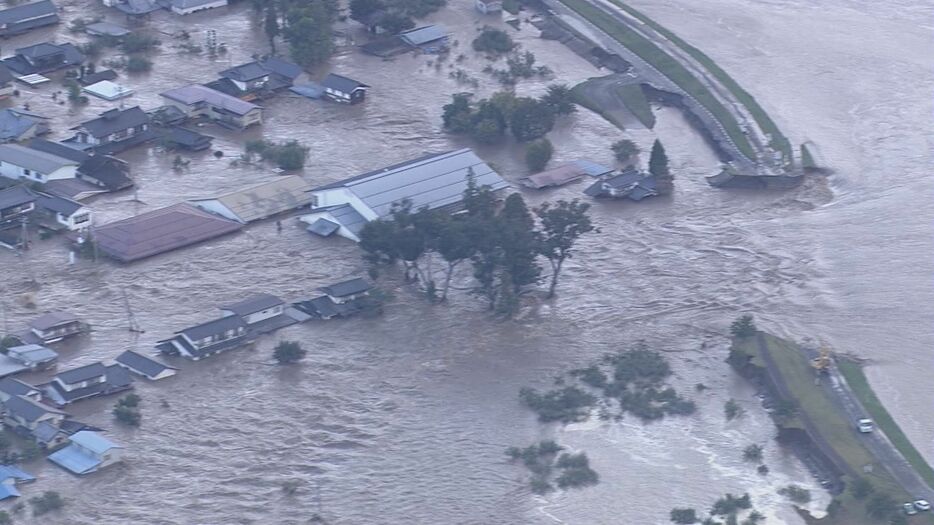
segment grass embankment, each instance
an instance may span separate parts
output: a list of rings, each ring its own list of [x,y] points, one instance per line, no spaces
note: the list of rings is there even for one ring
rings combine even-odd
[[[816,169],[817,167],[816,163],[808,147],[804,143],[800,147],[800,151],[801,167],[804,169]]]
[[[594,79],[590,79],[574,86],[571,91],[575,103],[597,114],[620,129],[626,129],[624,123],[618,118],[613,109],[602,107],[604,106],[591,92]]]
[[[560,0],[567,6],[572,9],[651,65],[689,94],[710,112],[721,124],[726,132],[742,153],[750,159],[756,159],[755,152],[733,116],[700,81],[689,72],[683,65],[647,39],[618,21],[608,14],[584,0]]]
[[[617,0],[610,0],[615,4],[659,33],[663,35],[690,55],[705,68],[720,82],[746,107],[761,129],[770,135],[770,146],[784,154],[786,159],[793,162],[793,155],[791,143],[780,131],[775,123],[766,112],[758,103],[753,96],[746,91],[708,56],[700,50],[691,45],[663,26],[639,11]]]
[[[855,362],[846,359],[838,361],[838,367],[848,384],[877,425],[881,428],[889,439],[928,484],[934,486],[934,470],[912,444],[877,397],[871,388],[861,366]]]
[[[794,343],[766,334],[765,339],[777,372],[794,395],[798,414],[806,415],[815,427],[818,434],[826,441],[845,464],[839,466],[870,481],[877,493],[887,493],[900,502],[914,499],[898,485],[885,468],[862,444],[852,422],[838,409],[836,405],[815,382],[815,373],[808,358]],[[834,514],[818,520],[812,518],[807,521],[815,525],[880,525],[879,521],[864,514],[865,502],[858,500],[848,490],[836,497],[840,507]],[[734,341],[734,349],[751,358],[750,364],[765,369],[765,363],[759,352],[755,337]],[[797,415],[777,423],[781,429],[804,428],[802,421]],[[913,518],[912,524],[934,524],[934,516],[926,513]],[[849,486],[853,479],[852,475],[844,475],[843,480]],[[871,473],[863,470],[866,465],[872,465]]]
[[[654,127],[656,120],[648,101],[645,96],[640,85],[636,84],[628,84],[616,87],[616,94],[631,113],[645,126],[650,130]]]

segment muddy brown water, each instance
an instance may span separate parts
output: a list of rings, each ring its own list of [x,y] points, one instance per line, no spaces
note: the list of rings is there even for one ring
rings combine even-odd
[[[611,142],[627,136],[647,150],[656,135],[665,141],[678,182],[675,196],[637,205],[597,202],[592,211],[603,233],[587,238],[567,268],[556,301],[531,303],[515,322],[492,322],[477,300],[459,292],[447,306],[429,306],[389,275],[383,285],[396,295],[383,318],[304,324],[262,339],[255,350],[234,351],[201,363],[181,362],[178,377],[136,387],[144,399],[142,429],[117,427],[109,414],[114,398],[80,402],[70,410],[128,448],[126,464],[79,480],[42,459],[26,466],[41,479],[23,490],[26,498],[52,488],[68,499],[66,512],[17,522],[55,524],[305,524],[318,509],[334,524],[483,523],[663,524],[675,504],[705,508],[721,493],[749,491],[772,523],[800,523],[774,491],[792,481],[817,489],[801,465],[772,444],[773,428],[749,388],[726,368],[724,329],[739,310],[755,313],[765,327],[796,338],[823,336],[836,348],[874,359],[872,383],[928,458],[934,429],[926,415],[932,340],[930,168],[930,32],[931,8],[918,1],[871,2],[831,0],[816,8],[801,0],[634,2],[713,56],[761,101],[795,143],[813,139],[836,174],[787,193],[726,192],[709,188],[702,178],[716,171],[717,161],[677,113],[662,108],[655,133],[637,128],[624,133],[586,111],[562,121],[551,135],[558,161],[584,158],[609,163]],[[144,351],[173,331],[215,316],[216,306],[259,290],[295,299],[321,285],[364,272],[357,249],[350,242],[312,238],[290,219],[281,234],[267,221],[238,234],[127,266],[81,262],[70,268],[60,241],[43,241],[23,258],[1,252],[6,323],[17,328],[41,311],[62,308],[78,312],[96,327],[92,336],[61,346],[63,368],[111,358],[129,347]],[[173,203],[273,177],[268,167],[230,166],[246,138],[298,139],[312,148],[304,176],[315,184],[328,182],[428,152],[470,145],[440,132],[440,108],[453,92],[472,90],[451,80],[449,63],[463,52],[461,67],[480,82],[480,96],[498,90],[468,46],[476,27],[501,22],[475,14],[467,0],[458,0],[429,19],[451,27],[459,44],[439,70],[432,57],[404,55],[387,62],[343,47],[328,67],[374,86],[365,105],[342,107],[285,95],[267,103],[267,123],[241,134],[207,127],[224,159],[195,153],[189,171],[172,172],[172,155],[145,147],[126,153],[140,190],[93,200],[97,224]],[[674,384],[697,399],[699,414],[644,426],[632,421],[542,427],[516,400],[521,385],[546,385],[555,374],[640,340],[673,356]],[[123,104],[159,105],[158,92],[184,83],[209,81],[217,72],[267,48],[245,5],[178,18],[157,12],[147,26],[169,33],[185,27],[199,43],[210,27],[232,51],[216,60],[184,54],[166,34],[152,74],[118,79],[137,92]],[[597,487],[540,498],[529,496],[521,469],[504,461],[503,449],[547,436],[587,453],[603,481]],[[517,39],[568,84],[602,74],[559,44],[542,40],[525,24]],[[54,118],[55,139],[68,137],[67,128],[119,103],[97,101],[77,110],[50,100],[58,84],[30,90],[7,104],[23,103]],[[511,182],[525,174],[520,149],[509,143],[477,150]],[[303,364],[288,369],[269,366],[271,347],[281,338],[300,340],[311,351]],[[84,41],[62,26],[5,41],[3,51],[45,40]],[[763,478],[739,458],[742,446],[762,442],[772,474]],[[64,3],[66,19],[100,13],[119,23],[120,17],[95,3]],[[554,191],[524,194],[532,203],[580,196],[581,183]],[[145,334],[129,335],[121,295],[125,288]],[[738,422],[724,422],[722,404],[730,396],[740,400],[748,415]],[[540,94],[551,80],[533,79],[519,84],[519,93]],[[300,483],[296,496],[281,491],[286,480]],[[695,396],[696,382],[711,388]],[[828,501],[816,492],[815,509]]]

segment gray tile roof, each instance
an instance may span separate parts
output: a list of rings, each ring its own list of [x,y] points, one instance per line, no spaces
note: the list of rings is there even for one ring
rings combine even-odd
[[[127,350],[118,356],[115,361],[139,373],[148,377],[154,377],[161,373],[165,370],[173,368],[147,357],[129,350]]]
[[[109,256],[123,262],[130,262],[191,245],[241,230],[242,224],[205,212],[185,202],[151,211],[129,218],[96,227],[95,232],[99,249]]]
[[[344,93],[350,93],[359,88],[365,88],[369,87],[368,85],[358,81],[338,74],[330,73],[324,79],[321,83],[322,86]]]
[[[210,321],[176,332],[178,334],[183,334],[193,341],[195,341],[231,330],[239,328],[245,327],[245,323],[238,315],[224,317]]]
[[[32,320],[29,324],[30,327],[39,330],[47,330],[57,326],[64,325],[75,322],[79,320],[75,315],[67,312],[59,311],[54,311],[42,315]]]
[[[273,295],[263,293],[253,295],[241,301],[227,305],[222,306],[221,309],[232,312],[239,316],[244,316],[284,304],[283,300]]]
[[[408,199],[415,210],[425,207],[433,209],[461,202],[466,187],[468,174],[472,172],[476,185],[489,187],[494,191],[508,187],[508,183],[471,150],[464,149],[429,155],[410,161],[362,174],[352,178],[318,188],[318,190],[345,187],[360,199],[380,217],[389,217],[393,204]]]
[[[10,396],[25,396],[38,390],[37,388],[24,382],[11,377],[6,377],[0,380],[0,390]]]
[[[90,364],[58,373],[56,377],[66,384],[75,384],[92,379],[105,376],[107,372],[107,367],[100,362]]]
[[[243,82],[247,82],[267,76],[271,73],[256,61],[248,63],[242,64],[222,71],[218,74],[222,77]]]
[[[269,57],[262,61],[261,60],[261,65],[268,70],[281,76],[293,80],[299,76],[300,76],[303,71],[301,67],[295,64],[276,57]]]
[[[18,185],[0,191],[0,210],[23,205],[35,201],[35,194],[24,186]]]
[[[33,113],[13,108],[7,108],[0,111],[0,141],[13,141],[17,140],[28,131],[35,126],[46,122],[47,118]]]
[[[220,108],[242,116],[259,107],[259,106],[209,88],[201,85],[192,84],[191,85],[175,88],[161,93],[162,97],[187,105],[191,105],[204,102],[212,106]]]
[[[345,297],[365,292],[371,289],[371,285],[364,278],[356,278],[319,288],[321,292],[333,297]]]
[[[82,208],[83,204],[70,199],[58,196],[46,194],[41,192],[36,192],[36,206],[43,209],[64,215],[65,217],[69,217]]]
[[[0,147],[0,161],[31,170],[44,174],[48,174],[67,166],[77,166],[78,162],[42,151],[37,150],[16,144],[2,144]]]
[[[23,396],[17,395],[9,398],[4,404],[7,410],[12,414],[17,415],[28,421],[32,422],[37,420],[44,415],[50,413],[61,414],[62,412],[43,405]]]
[[[107,136],[116,132],[141,126],[150,122],[149,116],[138,106],[134,106],[123,110],[115,108],[102,113],[100,117],[92,120],[81,123],[81,125],[71,129],[83,129],[93,136],[98,138]]]
[[[64,144],[37,137],[29,140],[28,147],[32,149],[45,152],[59,157],[68,159],[80,163],[88,159],[90,155],[80,150],[68,146]]]
[[[128,175],[129,168],[125,161],[107,155],[98,154],[88,157],[78,168],[78,175],[83,178],[92,179],[105,187],[108,191],[116,191],[133,186],[133,181]]]
[[[53,55],[65,52],[60,45],[47,42],[43,42],[33,45],[15,49],[15,54],[28,58],[39,58]]]
[[[54,3],[49,0],[40,0],[42,1],[19,5],[0,11],[0,25],[8,25],[20,23],[27,20],[45,17],[50,17],[54,16],[57,21],[57,9]]]

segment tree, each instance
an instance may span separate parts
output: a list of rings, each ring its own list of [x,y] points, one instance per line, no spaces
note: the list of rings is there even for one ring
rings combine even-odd
[[[854,498],[861,500],[865,499],[874,492],[875,488],[867,479],[860,477],[856,477],[850,485],[850,491]]]
[[[138,427],[141,422],[141,413],[135,408],[122,405],[118,403],[112,411],[115,418],[120,422],[129,426]]]
[[[866,511],[869,516],[881,520],[889,517],[897,511],[897,503],[889,494],[883,493],[876,493],[866,502]]]
[[[479,52],[495,54],[500,54],[507,53],[515,48],[515,44],[509,35],[504,31],[486,26],[484,26],[479,34],[472,42],[473,49]]]
[[[382,10],[385,6],[381,0],[351,0],[349,4],[350,12],[350,18],[359,22],[365,21],[372,15]]]
[[[270,2],[265,12],[264,27],[264,31],[269,41],[272,55],[276,55],[276,50],[275,40],[281,33],[278,14],[275,2]]]
[[[500,108],[488,100],[482,100],[477,106],[477,111],[471,114],[471,127],[470,134],[473,139],[486,144],[493,144],[499,142],[505,134],[507,124],[504,116]]]
[[[518,293],[523,286],[537,282],[541,273],[541,268],[536,261],[539,251],[540,236],[535,227],[535,220],[520,193],[513,193],[506,198],[503,209],[499,216],[501,240],[503,255],[503,265],[508,275],[508,284],[511,284],[513,293]]]
[[[415,27],[415,23],[413,19],[403,14],[396,12],[389,12],[380,17],[379,24],[385,31],[391,34],[397,34]]]
[[[673,189],[673,177],[670,173],[668,159],[663,146],[660,141],[656,139],[651,150],[649,162],[649,173],[656,178],[657,186],[660,195],[667,195],[672,193]]]
[[[765,521],[765,516],[759,512],[754,509],[746,518],[742,523],[742,525],[757,525],[760,523]]]
[[[280,341],[276,346],[274,350],[273,356],[280,365],[292,364],[304,358],[307,352],[301,347],[300,343],[292,341]]]
[[[63,508],[65,504],[64,500],[58,492],[52,491],[45,491],[42,495],[30,498],[29,502],[33,509],[33,516],[39,516]]]
[[[126,71],[133,73],[150,71],[153,65],[152,61],[146,58],[137,56],[130,56],[127,60],[125,64]]]
[[[307,5],[300,8],[296,7],[290,10],[286,17],[287,25],[283,33],[289,43],[291,56],[300,65],[307,68],[321,63],[331,56],[333,51],[332,14],[324,0],[311,0]]]
[[[510,117],[510,127],[515,138],[521,142],[527,142],[544,136],[554,127],[555,114],[546,104],[531,98],[524,97],[518,99]]]
[[[472,120],[473,110],[470,103],[470,94],[460,93],[452,96],[452,102],[443,106],[443,125],[445,130],[451,133],[466,133],[471,131],[473,125]]]
[[[573,257],[575,244],[581,236],[595,230],[588,213],[590,205],[576,199],[572,201],[560,200],[553,205],[546,202],[536,209],[536,214],[541,222],[542,234],[542,239],[539,246],[541,254],[549,260],[552,268],[552,273],[548,297],[554,296],[559,277],[565,260]]]
[[[630,160],[634,155],[638,154],[639,150],[636,144],[630,140],[624,139],[616,142],[611,146],[615,159],[619,162],[624,163]]]
[[[464,220],[454,218],[446,221],[442,227],[439,234],[436,249],[447,265],[440,300],[446,301],[454,270],[458,265],[472,256],[474,252],[474,246],[471,240],[469,224]]]
[[[0,525],[12,525],[13,523],[13,519],[11,515],[7,512],[5,511],[0,511]]]
[[[138,407],[141,401],[141,397],[136,394],[132,393],[125,396],[118,401],[118,405],[134,408]]]
[[[683,525],[690,525],[698,522],[698,518],[695,509],[689,508],[673,508],[670,513],[670,521],[676,524]]]
[[[742,339],[750,337],[756,334],[757,329],[754,323],[753,316],[747,314],[738,318],[731,324],[730,329],[731,334],[733,337]]]
[[[576,112],[577,109],[571,89],[565,84],[553,84],[547,87],[547,93],[542,97],[541,101],[557,115],[567,115]]]
[[[552,156],[553,152],[553,147],[550,141],[546,138],[541,138],[529,143],[526,147],[525,157],[527,165],[532,172],[538,172],[545,168]]]
[[[738,417],[739,417],[743,414],[743,410],[735,400],[731,398],[724,405],[724,413],[727,421],[730,421]]]
[[[743,454],[743,460],[750,462],[761,462],[763,455],[763,446],[756,444],[750,444],[744,449]]]
[[[778,491],[779,494],[784,496],[793,502],[799,504],[807,504],[812,500],[810,491],[800,486],[792,484],[781,488]]]

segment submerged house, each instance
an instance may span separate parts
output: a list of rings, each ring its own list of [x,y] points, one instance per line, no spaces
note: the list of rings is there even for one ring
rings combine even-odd
[[[68,417],[66,413],[41,403],[36,400],[24,395],[13,395],[3,401],[4,411],[4,424],[21,436],[32,436],[39,426],[45,424],[57,427]]]
[[[108,154],[116,153],[149,141],[159,137],[151,128],[149,115],[138,106],[125,109],[114,108],[103,113],[97,118],[84,122],[72,128],[77,133],[69,141],[84,149],[93,149],[98,152]]]
[[[220,307],[222,312],[225,316],[236,316],[243,320],[251,334],[259,334],[268,333],[295,324],[298,320],[286,312],[286,304],[282,299],[270,294],[261,293],[253,295],[241,301]]]
[[[7,223],[18,219],[25,216],[30,213],[35,209],[35,193],[24,186],[18,185],[0,191],[0,224]]]
[[[476,10],[483,14],[497,13],[502,11],[502,0],[475,0],[475,6]]]
[[[76,231],[88,229],[92,223],[92,211],[80,203],[65,197],[40,192],[36,192],[36,208],[40,216],[40,225],[52,230],[63,230]]]
[[[295,308],[312,317],[326,320],[337,317],[347,317],[356,313],[362,309],[361,299],[369,296],[372,285],[363,278],[355,278],[317,289],[325,295],[295,303]]]
[[[302,216],[300,220],[309,225],[308,231],[325,237],[335,234],[359,242],[359,233],[365,223],[374,220],[391,218],[392,205],[408,199],[414,211],[421,208],[457,210],[462,202],[464,192],[468,185],[468,177],[472,177],[478,186],[486,186],[495,192],[508,187],[508,183],[470,149],[461,149],[438,154],[434,154],[376,170],[311,190],[312,204],[310,214]]]
[[[242,227],[241,223],[234,222],[204,211],[186,203],[181,203],[96,227],[94,231],[98,249],[106,255],[120,262],[128,263],[195,244],[239,231]]]
[[[41,0],[36,2],[18,5],[0,11],[0,37],[7,37],[23,33],[36,28],[57,24],[59,20],[57,6],[50,0]]]
[[[33,344],[14,346],[7,349],[6,357],[19,363],[30,370],[44,370],[55,364],[58,358],[58,353],[53,350],[41,345]]]
[[[25,110],[13,108],[7,108],[0,111],[0,143],[15,142],[30,139],[37,136],[46,134],[50,131],[49,118]]]
[[[84,62],[85,56],[71,43],[57,44],[45,42],[26,47],[15,49],[14,56],[4,59],[3,62],[9,70],[18,75],[22,76],[45,73],[65,68],[78,66]]]
[[[214,137],[204,134],[179,126],[174,126],[165,133],[162,138],[162,142],[169,148],[186,150],[191,151],[202,151],[210,148]]]
[[[655,176],[647,176],[630,166],[619,173],[602,178],[584,190],[584,193],[592,197],[626,198],[637,202],[648,197],[658,195]]]
[[[46,397],[58,406],[64,406],[80,400],[92,397],[115,394],[133,388],[133,380],[128,371],[119,365],[111,365],[107,366],[100,362],[90,364],[58,373],[43,389]]]
[[[128,350],[118,356],[115,360],[116,364],[124,368],[133,373],[150,380],[158,380],[173,376],[177,373],[178,369],[164,364],[155,360],[132,351]]]
[[[167,104],[174,106],[183,112],[187,118],[206,118],[226,126],[239,129],[262,123],[262,108],[256,105],[219,91],[201,85],[194,84],[172,89],[160,94]]]
[[[133,186],[133,182],[129,175],[129,167],[126,162],[111,156],[102,154],[92,155],[85,151],[69,145],[40,138],[34,138],[28,144],[28,148],[70,160],[79,164],[75,173],[75,180],[59,179],[50,184],[46,185],[45,189],[52,193],[75,200],[80,200],[87,194],[95,194],[122,190]],[[74,188],[79,189],[79,193],[59,191],[59,186],[68,181],[68,190]]]
[[[520,179],[520,183],[527,187],[534,189],[542,189],[561,186],[579,180],[585,176],[586,172],[580,166],[575,163],[569,163],[558,167],[537,173]]]
[[[11,377],[7,377],[0,379],[0,402],[5,402],[12,397],[21,396],[36,402],[41,402],[42,398],[42,391],[34,386]]]
[[[199,208],[230,220],[245,224],[289,212],[311,204],[310,185],[302,177],[295,175],[282,177],[278,177],[272,180],[212,198],[193,199],[190,202]]]
[[[427,53],[437,53],[448,47],[449,39],[449,35],[447,31],[443,26],[437,25],[430,25],[413,29],[400,33],[399,38],[406,44],[412,48],[418,49]]]
[[[82,475],[94,472],[113,464],[122,461],[123,447],[115,444],[93,431],[84,430],[76,433],[70,437],[68,446],[50,455],[48,459],[75,474]]]
[[[36,318],[29,323],[29,337],[37,339],[42,344],[48,344],[57,342],[66,338],[86,333],[91,328],[87,324],[83,322],[75,315],[64,311],[54,311],[42,315]]]
[[[37,150],[16,144],[0,144],[0,175],[6,178],[16,180],[24,179],[32,182],[44,183],[54,180],[75,178],[79,163],[73,160],[42,151]]]
[[[293,86],[295,79],[303,73],[301,67],[276,57],[268,58],[243,64],[219,72],[221,78],[206,85],[207,87],[244,100],[252,100],[265,97]]]
[[[330,100],[341,103],[354,104],[365,101],[366,91],[370,86],[356,80],[343,76],[331,73],[324,78],[321,84],[324,89],[324,95]]]
[[[156,348],[167,355],[179,355],[195,361],[228,350],[243,346],[251,342],[246,324],[239,315],[229,315],[176,332],[173,338],[158,342]]]
[[[228,0],[167,0],[169,10],[176,14],[185,15],[209,9],[221,7],[228,5]]]

